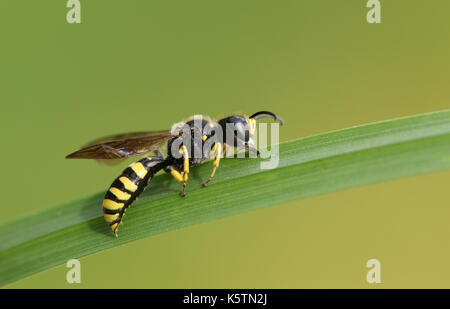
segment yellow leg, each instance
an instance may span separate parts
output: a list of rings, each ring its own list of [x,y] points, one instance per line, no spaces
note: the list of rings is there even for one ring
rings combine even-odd
[[[221,143],[215,143],[212,149],[215,153],[215,157],[213,165],[213,169],[208,179],[202,183],[203,188],[204,187],[208,185],[208,184],[214,176],[217,168],[219,167],[220,160],[222,155],[222,147]]]
[[[181,183],[183,183],[183,177],[180,172],[179,172],[172,167],[173,166],[168,167],[170,168],[170,172],[173,177],[178,181]]]
[[[189,169],[189,155],[186,147],[182,146],[179,151],[183,154],[184,160],[184,168],[182,173],[181,173],[172,167],[169,167],[171,175],[178,181],[182,183],[183,185],[181,196],[185,196],[185,191],[186,183],[188,179]]]
[[[189,168],[189,154],[187,150],[186,146],[183,145],[180,149],[180,153],[182,153],[184,157],[184,162],[183,179],[184,183],[188,180]]]

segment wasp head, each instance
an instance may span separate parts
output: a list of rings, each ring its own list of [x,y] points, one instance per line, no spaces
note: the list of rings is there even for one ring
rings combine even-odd
[[[222,129],[223,133],[223,140],[227,145],[251,151],[259,155],[259,153],[254,143],[253,137],[256,131],[256,120],[263,118],[271,118],[283,124],[283,120],[275,114],[271,112],[265,111],[261,111],[256,113],[249,117],[242,115],[235,115],[224,118],[218,121],[218,122]]]

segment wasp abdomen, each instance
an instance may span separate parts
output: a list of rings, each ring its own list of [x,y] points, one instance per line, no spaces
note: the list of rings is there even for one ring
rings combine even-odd
[[[161,158],[155,157],[146,157],[133,163],[123,171],[121,175],[117,178],[114,181],[105,195],[103,205],[104,218],[111,228],[113,232],[117,235],[118,227],[126,210],[134,201],[137,197],[145,188],[150,181],[154,174],[164,167],[164,162]]]

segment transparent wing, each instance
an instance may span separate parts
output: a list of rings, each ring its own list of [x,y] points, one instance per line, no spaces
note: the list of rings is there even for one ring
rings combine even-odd
[[[171,138],[180,135],[182,131],[176,132],[172,132],[167,130],[165,131],[139,132],[108,136],[94,141],[81,149],[65,157],[67,158],[100,159],[121,159],[145,153],[156,150]]]
[[[83,147],[85,147],[93,145],[102,144],[107,142],[128,139],[142,137],[148,137],[156,135],[166,134],[169,133],[169,130],[160,130],[158,131],[134,132],[118,134],[106,136],[96,139],[90,142]]]

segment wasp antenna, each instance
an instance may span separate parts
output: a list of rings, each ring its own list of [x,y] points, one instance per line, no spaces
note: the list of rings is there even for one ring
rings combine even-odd
[[[248,118],[257,120],[263,118],[272,118],[276,121],[278,121],[282,126],[284,123],[284,122],[282,118],[271,112],[267,111],[259,111]]]

